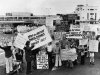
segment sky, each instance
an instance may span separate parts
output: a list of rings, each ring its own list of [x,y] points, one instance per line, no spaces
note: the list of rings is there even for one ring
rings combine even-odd
[[[46,15],[50,14],[48,15],[53,14],[61,13],[63,14],[72,13],[75,9],[77,5],[82,4],[84,5],[87,4],[91,6],[97,6],[99,7],[98,9],[100,10],[100,0],[0,0],[0,15],[3,15],[7,12],[30,12],[34,14],[35,15],[45,15],[46,13]]]

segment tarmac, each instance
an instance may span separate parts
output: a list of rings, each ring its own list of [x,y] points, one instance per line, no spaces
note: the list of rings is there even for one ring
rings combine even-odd
[[[72,68],[74,69],[70,69],[64,66],[61,67],[56,70],[52,71],[47,69],[48,70],[33,70],[32,68],[32,74],[28,74],[31,75],[100,75],[100,53],[95,53],[95,65],[90,65],[89,62],[89,58],[86,58],[86,60],[85,65],[82,65],[78,64],[80,65],[76,65]],[[5,65],[1,65],[3,66],[0,66],[0,75],[6,75],[5,72]],[[23,65],[23,71],[17,75],[26,75],[26,70],[25,72],[26,68],[25,63],[23,63],[24,67]],[[16,73],[14,74],[12,75],[14,75],[18,74]]]
[[[82,65],[78,64],[80,65],[76,65],[72,68],[74,69],[70,69],[64,66],[63,66],[56,70],[52,71],[47,69],[48,70],[33,70],[32,68],[32,74],[28,74],[31,75],[100,75],[100,53],[95,53],[95,65],[90,65],[89,62],[89,58],[86,58],[86,62],[85,65]],[[6,75],[5,70],[5,59],[4,54],[1,53],[4,51],[0,50],[0,54],[1,52],[0,57],[0,75]],[[23,70],[20,74],[19,72],[19,75],[26,75],[26,65],[27,64],[23,63]],[[7,36],[5,35],[0,34],[0,40],[2,40],[2,36],[3,37]],[[8,38],[10,39],[12,35],[11,35],[5,38],[9,39]],[[17,73],[13,74],[13,75],[17,75],[15,74]]]

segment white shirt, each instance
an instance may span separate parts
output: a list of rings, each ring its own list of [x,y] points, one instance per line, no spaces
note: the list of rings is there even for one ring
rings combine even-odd
[[[52,52],[52,45],[48,45],[47,48],[47,50],[48,52]]]
[[[90,52],[90,57],[94,57],[94,52]]]

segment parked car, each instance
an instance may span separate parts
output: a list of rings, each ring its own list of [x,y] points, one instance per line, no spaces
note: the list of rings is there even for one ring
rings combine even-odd
[[[13,29],[9,28],[5,28],[7,29],[3,29],[3,33],[8,34],[12,34],[13,33]]]

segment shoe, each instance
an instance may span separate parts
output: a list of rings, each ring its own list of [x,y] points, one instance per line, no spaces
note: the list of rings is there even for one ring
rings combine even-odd
[[[91,65],[91,62],[90,63]]]
[[[57,69],[57,67],[53,67],[55,68],[52,68],[52,71]]]
[[[92,65],[95,65],[93,62]]]

